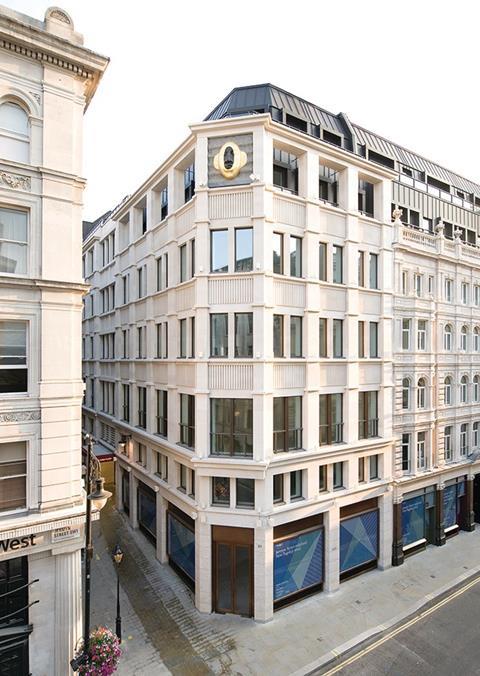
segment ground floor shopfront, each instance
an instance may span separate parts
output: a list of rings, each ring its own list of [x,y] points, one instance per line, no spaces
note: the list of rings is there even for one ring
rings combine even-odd
[[[376,567],[385,568],[391,565],[392,529],[392,494],[386,485],[334,500],[300,506],[268,515],[228,513],[208,508],[200,509],[185,498],[116,456],[117,507],[127,515],[132,526],[141,530],[155,549],[158,560],[170,565],[194,593],[197,608],[204,612],[233,613],[265,621],[273,617],[274,611],[309,594],[335,590],[345,579]]]
[[[84,517],[79,516],[54,522],[25,525],[20,529],[12,529],[0,532],[0,676],[25,676],[29,674],[36,676],[65,676],[71,672],[69,663],[81,633],[81,553]]]
[[[470,531],[475,530],[475,523],[480,517],[480,509],[475,510],[475,502],[480,506],[480,475],[465,471],[458,476],[444,475],[438,478],[435,483],[424,481],[408,482],[396,487],[393,508],[393,550],[392,561],[393,565],[401,565],[406,556],[422,550],[429,544],[439,546],[445,545],[448,539],[457,534],[459,530]]]

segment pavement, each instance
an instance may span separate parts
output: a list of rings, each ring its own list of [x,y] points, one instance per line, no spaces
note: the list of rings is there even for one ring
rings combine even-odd
[[[344,582],[336,592],[329,594],[322,592],[277,612],[271,622],[263,624],[233,615],[201,614],[195,608],[192,594],[169,566],[158,562],[152,545],[141,532],[131,529],[125,517],[110,504],[102,510],[100,521],[94,525],[95,554],[92,569],[92,626],[98,623],[115,628],[116,578],[110,556],[111,549],[118,542],[126,554],[120,570],[124,650],[118,675],[173,674],[177,676],[202,676],[208,674],[220,674],[236,676],[297,676],[324,671],[339,654],[345,653],[359,644],[383,633],[434,600],[480,571],[480,528],[471,533],[461,532],[442,547],[428,547],[426,551],[406,559],[404,565],[383,571],[375,570]],[[371,671],[366,670],[364,674],[407,674],[405,671]],[[450,634],[449,647],[454,643]],[[478,673],[464,670],[464,674]]]

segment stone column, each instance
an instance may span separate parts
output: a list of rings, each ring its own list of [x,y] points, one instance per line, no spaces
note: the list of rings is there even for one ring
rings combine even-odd
[[[212,612],[212,548],[211,527],[207,520],[206,515],[200,511],[195,522],[195,605],[199,611],[208,613]]]
[[[55,555],[55,602],[54,631],[55,639],[54,676],[68,676],[71,672],[69,664],[74,655],[76,645],[82,631],[81,584],[81,567],[80,548],[75,551]]]
[[[403,497],[399,496],[393,503],[393,531],[392,554],[392,565],[397,566],[402,565],[404,561],[402,524],[402,505]]]
[[[435,531],[435,545],[441,546],[446,544],[446,538],[444,528],[444,509],[443,505],[444,485],[442,484],[438,484],[436,492],[436,508]]]
[[[167,519],[166,514],[168,505],[168,501],[164,498],[160,492],[158,492],[156,498],[156,532],[157,530],[156,539],[156,557],[161,563],[165,563],[168,561],[167,550]]]
[[[268,518],[259,519],[259,525],[255,528],[254,535],[254,619],[258,621],[267,621],[273,618],[273,528]]]
[[[467,476],[466,484],[465,507],[463,517],[462,529],[470,532],[475,530],[475,518],[473,498],[474,496],[474,476]]]
[[[392,564],[392,559],[391,554],[393,545],[392,540],[393,533],[392,512],[392,492],[390,491],[378,497],[379,517],[379,546],[378,567],[381,571],[389,568]]]
[[[332,592],[338,589],[340,584],[340,511],[338,507],[332,506],[329,511],[324,514],[324,534],[325,538],[324,547],[324,559],[325,563],[324,580],[324,590],[328,592]]]

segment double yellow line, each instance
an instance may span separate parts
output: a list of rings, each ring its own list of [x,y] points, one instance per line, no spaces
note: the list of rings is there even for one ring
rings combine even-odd
[[[480,582],[480,574],[476,578],[434,605],[413,618],[404,624],[396,628],[361,651],[352,656],[323,674],[323,676],[329,676],[337,673],[346,667],[350,665],[388,641],[436,611],[440,608],[464,593],[472,587]]]

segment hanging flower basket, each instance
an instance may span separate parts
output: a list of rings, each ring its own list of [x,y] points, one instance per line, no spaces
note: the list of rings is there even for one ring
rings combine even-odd
[[[96,627],[90,634],[90,647],[88,659],[78,668],[78,674],[85,676],[111,676],[117,669],[118,661],[121,654],[118,637],[108,629],[104,627]],[[83,652],[83,641],[78,654],[78,656]]]

